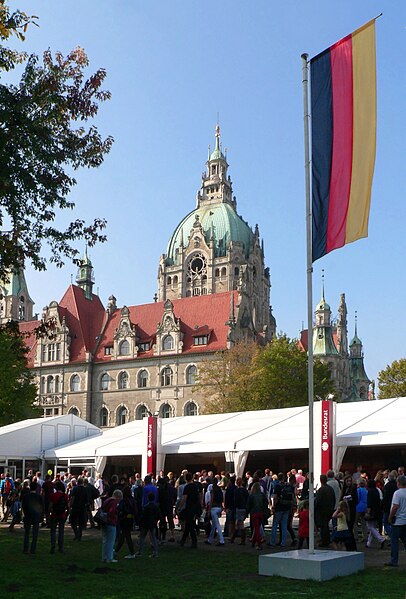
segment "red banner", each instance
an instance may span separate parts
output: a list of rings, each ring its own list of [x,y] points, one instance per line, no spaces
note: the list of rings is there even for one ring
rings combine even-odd
[[[322,403],[321,416],[322,420],[321,425],[321,473],[326,474],[328,470],[332,469],[333,463],[333,402],[329,400],[323,400]]]
[[[151,473],[155,476],[156,475],[157,453],[157,425],[158,427],[157,417],[151,415],[148,419],[147,449],[147,474]]]

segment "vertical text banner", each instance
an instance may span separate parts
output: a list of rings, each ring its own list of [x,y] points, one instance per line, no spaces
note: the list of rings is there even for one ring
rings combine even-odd
[[[333,451],[334,447],[333,438],[334,431],[333,412],[333,402],[329,400],[322,400],[321,419],[321,473],[326,474],[328,470],[332,469],[333,465]]]

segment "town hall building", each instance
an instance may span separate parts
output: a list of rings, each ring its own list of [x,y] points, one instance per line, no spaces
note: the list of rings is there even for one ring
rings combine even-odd
[[[12,319],[20,321],[20,330],[27,335],[29,366],[34,370],[38,386],[38,402],[45,416],[73,413],[100,427],[112,427],[156,413],[164,418],[200,414],[204,401],[194,389],[202,363],[213,359],[239,341],[270,342],[276,333],[276,322],[270,306],[270,269],[265,266],[264,247],[257,225],[252,229],[238,213],[226,156],[220,142],[220,128],[217,124],[214,150],[209,153],[195,207],[176,227],[159,261],[158,274],[158,290],[153,303],[120,307],[114,295],[109,296],[106,308],[93,290],[94,278],[93,266],[86,252],[80,264],[75,284],[70,285],[59,302],[53,300],[44,308],[41,318],[33,314],[33,302],[29,295],[23,272],[10,274],[7,284],[0,285],[0,323]],[[329,320],[331,312],[324,300],[316,308],[315,355],[330,363],[340,400],[362,399],[363,387],[369,383],[363,368],[362,346],[355,336],[350,345],[351,359],[346,346],[346,311],[334,333]],[[354,386],[355,362],[363,382]],[[305,351],[307,341],[303,332],[301,342]],[[334,335],[340,342],[338,350],[333,340]],[[39,325],[44,324],[43,333],[38,335]]]

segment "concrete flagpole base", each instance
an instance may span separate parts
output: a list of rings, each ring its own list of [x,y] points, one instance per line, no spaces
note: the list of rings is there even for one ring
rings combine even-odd
[[[326,581],[338,576],[346,576],[364,569],[364,554],[360,552],[332,551],[328,550],[316,550],[312,553],[305,549],[273,554],[265,554],[259,556],[259,575],[270,576],[279,576],[293,579]]]

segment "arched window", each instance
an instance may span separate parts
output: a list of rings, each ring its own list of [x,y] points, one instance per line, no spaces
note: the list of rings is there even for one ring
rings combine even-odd
[[[235,267],[234,270],[234,274],[235,276],[239,276],[239,267]]]
[[[164,337],[163,342],[163,350],[168,351],[168,350],[172,350],[174,346],[173,337],[170,335],[168,335]]]
[[[140,388],[144,388],[148,387],[148,372],[144,369],[138,373],[138,387]]]
[[[105,373],[101,376],[100,383],[100,390],[104,391],[108,390],[109,386],[110,377],[109,376],[107,373]]]
[[[80,378],[78,374],[76,374],[72,376],[70,380],[70,391],[73,392],[78,392],[80,389]]]
[[[118,426],[125,424],[128,420],[128,411],[126,407],[125,406],[121,406],[117,409],[117,413],[116,422]]]
[[[220,275],[220,270],[221,269],[217,268],[215,270],[215,277],[219,277]]]
[[[122,373],[121,371],[118,377],[118,388],[121,389],[127,389],[129,385],[129,377],[127,372],[123,371]]]
[[[171,418],[172,416],[172,409],[170,405],[166,403],[162,405],[159,412],[161,418]]]
[[[54,389],[55,393],[58,393],[60,389],[60,385],[59,376],[57,375],[55,376],[55,380]]]
[[[122,341],[119,347],[119,355],[124,356],[125,356],[129,355],[130,351],[130,346],[128,341],[127,340],[123,340],[125,341]]]
[[[161,386],[171,386],[172,384],[173,376],[173,372],[171,368],[172,367],[166,366],[161,372]]]
[[[221,270],[221,275],[222,277],[226,276],[227,272],[226,266],[225,268],[224,266]]]
[[[187,367],[186,374],[186,383],[190,385],[194,385],[196,382],[197,372],[197,368],[195,365],[191,365]]]
[[[108,411],[106,407],[103,407],[100,411],[100,425],[101,427],[105,427],[108,426]]]
[[[187,403],[184,409],[184,415],[187,416],[197,416],[198,414],[198,410],[197,406],[195,402],[192,401]]]
[[[172,280],[171,276],[168,276],[167,279],[167,285],[171,285],[172,284]]]
[[[173,278],[173,286],[176,287],[178,286],[178,276],[175,275]]]
[[[76,407],[73,407],[69,409],[68,413],[78,417],[80,416],[79,411]]]
[[[54,388],[55,390],[54,383],[54,377],[52,376],[48,376],[47,379],[47,393],[54,393]]]
[[[136,420],[141,420],[146,417],[150,416],[150,413],[147,407],[143,404],[141,405],[139,405],[136,409],[136,414],[135,416]]]

